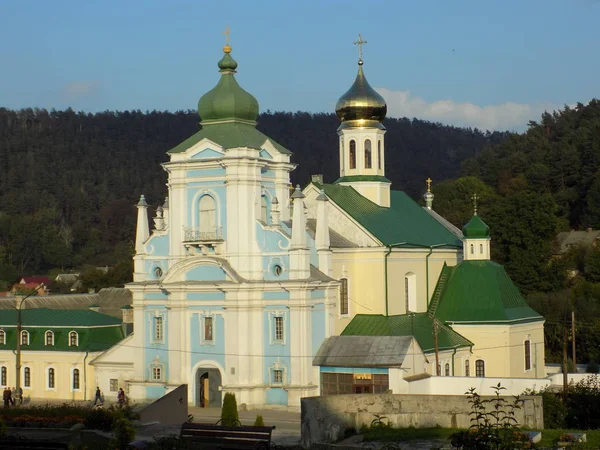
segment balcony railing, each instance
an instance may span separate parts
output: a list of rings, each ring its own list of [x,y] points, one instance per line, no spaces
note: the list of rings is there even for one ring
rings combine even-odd
[[[203,229],[196,227],[184,227],[184,242],[206,242],[223,241],[223,234],[222,227],[218,227],[211,231],[207,231]]]

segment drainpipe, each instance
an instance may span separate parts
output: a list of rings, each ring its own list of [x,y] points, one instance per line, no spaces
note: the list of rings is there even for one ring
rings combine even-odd
[[[84,381],[84,401],[88,400],[87,399],[87,373],[86,360],[88,356],[89,352],[87,350],[83,361]]]
[[[385,315],[388,316],[388,258],[392,251],[392,246],[389,246],[384,258],[385,268],[384,267],[385,288]]]
[[[453,351],[452,358],[452,376],[455,376],[455,356],[457,352],[457,348],[455,347]]]

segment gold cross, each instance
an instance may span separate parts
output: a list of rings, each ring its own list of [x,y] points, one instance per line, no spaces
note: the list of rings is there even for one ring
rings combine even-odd
[[[431,177],[430,179],[429,176],[427,180],[425,180],[427,184],[427,192],[431,192],[431,184],[432,182]]]
[[[225,30],[223,33],[225,35],[226,45],[229,45],[229,35],[231,31],[230,30],[227,26]]]
[[[475,192],[471,198],[473,201],[474,210],[474,214],[477,215],[477,201],[479,198]]]
[[[353,43],[358,46],[359,60],[363,61],[362,60],[363,54],[363,45],[368,43],[367,42],[366,40],[363,40],[362,36],[359,32],[359,39]]]

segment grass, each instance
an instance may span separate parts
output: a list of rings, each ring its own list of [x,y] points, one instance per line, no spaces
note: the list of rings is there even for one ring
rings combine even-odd
[[[374,427],[364,431],[364,440],[369,441],[392,442],[398,442],[418,440],[448,440],[449,436],[459,430],[457,429],[439,427],[429,428],[412,428]],[[553,448],[554,443],[562,434],[569,433],[586,433],[587,442],[575,448],[580,449],[600,449],[600,430],[571,430],[547,429],[542,431],[542,439],[540,443],[536,444],[536,448]]]

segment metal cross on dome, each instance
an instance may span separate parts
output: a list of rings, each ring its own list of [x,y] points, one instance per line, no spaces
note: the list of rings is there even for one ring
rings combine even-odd
[[[226,43],[228,46],[229,42],[229,35],[231,31],[230,31],[229,27],[226,27],[225,31],[223,33],[225,36]]]
[[[357,41],[353,42],[355,43],[353,44],[358,46],[359,60],[363,61],[362,60],[363,54],[363,45],[368,43],[367,42],[365,39],[364,41],[361,33],[359,33],[359,37]]]
[[[479,198],[475,192],[471,198],[473,201],[474,210],[474,214],[477,215],[477,201]]]
[[[431,192],[431,186],[432,180],[429,176],[428,179],[425,180],[427,185],[427,192]]]

